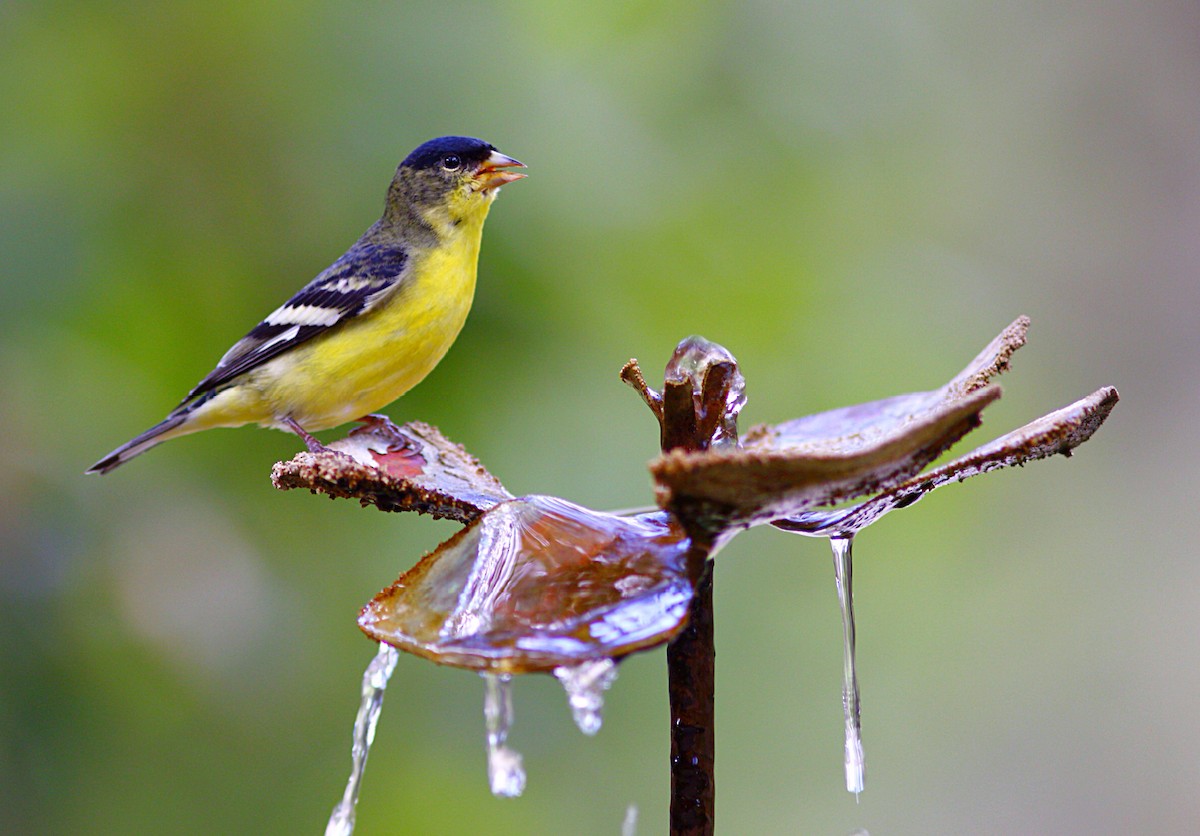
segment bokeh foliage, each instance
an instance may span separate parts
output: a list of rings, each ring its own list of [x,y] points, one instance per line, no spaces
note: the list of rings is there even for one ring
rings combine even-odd
[[[653,370],[688,332],[722,342],[739,358],[749,384],[745,425],[938,384],[1017,313],[1032,315],[1033,332],[984,428],[1001,432],[1109,382],[1124,396],[1113,424],[1077,456],[952,490],[860,537],[856,578],[868,785],[859,805],[841,789],[840,630],[826,546],[756,530],[723,552],[717,571],[719,828],[725,832],[1179,832],[1197,821],[1198,596],[1195,428],[1200,195],[1198,12],[1193,3],[611,4],[220,3],[10,2],[0,7],[0,419],[0,831],[13,832],[309,833],[320,828],[343,785],[359,676],[373,650],[353,625],[358,607],[454,528],[270,490],[269,465],[298,449],[284,434],[225,430],[173,442],[102,480],[81,475],[99,455],[157,420],[251,325],[341,252],[378,214],[393,166],[418,142],[445,132],[479,134],[530,165],[530,179],[506,189],[487,224],[476,307],[455,348],[429,380],[389,410],[397,420],[429,420],[481,458],[515,493],[550,492],[601,509],[646,503],[657,430],[615,373],[632,354]],[[655,654],[624,664],[596,740],[577,735],[556,683],[541,677],[519,682],[513,743],[525,754],[530,789],[517,803],[490,798],[483,770],[481,684],[471,675],[404,658],[388,696],[358,818],[362,833],[616,833],[628,803],[639,804],[642,833],[662,832],[667,804],[665,669]]]

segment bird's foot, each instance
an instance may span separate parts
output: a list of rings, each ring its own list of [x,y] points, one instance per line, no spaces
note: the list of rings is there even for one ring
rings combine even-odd
[[[356,423],[362,425],[355,430],[364,432],[381,429],[391,424],[391,420],[387,415],[381,414],[369,414],[355,419]]]
[[[420,445],[403,432],[401,428],[395,425],[387,415],[379,414],[369,414],[355,420],[362,426],[354,428],[352,434],[375,432],[380,436],[389,440],[388,451],[393,453],[408,450],[415,451],[420,449]]]

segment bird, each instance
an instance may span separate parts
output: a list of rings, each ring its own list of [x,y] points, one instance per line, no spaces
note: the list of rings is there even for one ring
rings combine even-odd
[[[501,187],[527,175],[506,169],[526,167],[479,138],[446,135],[421,144],[400,163],[388,189],[383,215],[336,261],[248,332],[163,420],[99,460],[86,473],[106,473],[164,441],[211,428],[253,424],[296,433],[313,452],[326,449],[310,434],[358,419],[365,420],[422,381],[446,354],[465,322],[473,300],[484,220]]]

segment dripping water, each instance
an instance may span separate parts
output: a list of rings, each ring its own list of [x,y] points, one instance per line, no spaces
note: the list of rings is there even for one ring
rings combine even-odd
[[[520,754],[506,745],[507,739],[514,717],[512,698],[512,675],[483,673],[485,684],[484,716],[487,733],[488,776],[491,792],[498,797],[518,797],[523,792],[526,778]]]
[[[616,662],[610,658],[591,660],[577,665],[561,666],[554,669],[554,674],[566,691],[575,723],[584,734],[593,735],[600,730],[602,723],[603,694],[617,678]]]
[[[861,739],[860,703],[855,660],[855,622],[853,605],[852,564],[852,536],[830,538],[834,554],[835,578],[843,626],[843,703],[845,726],[845,773],[847,790],[854,793],[856,797],[863,791],[865,778],[865,762]]]
[[[398,652],[388,644],[380,643],[378,652],[367,667],[362,680],[362,698],[353,729],[352,756],[352,768],[343,797],[333,811],[327,825],[326,836],[350,836],[353,832],[355,821],[356,805],[370,747],[373,741],[386,687],[397,663]]]
[[[627,808],[622,824],[621,832],[621,836],[637,836],[638,808],[635,804],[630,804]]]

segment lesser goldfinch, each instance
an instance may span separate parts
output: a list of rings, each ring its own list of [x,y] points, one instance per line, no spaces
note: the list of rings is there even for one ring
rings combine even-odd
[[[238,341],[165,419],[112,452],[89,469],[88,473],[106,473],[165,440],[211,428],[251,424],[296,432],[311,450],[323,449],[310,433],[343,424],[384,407],[419,383],[441,360],[461,330],[473,300],[483,223],[500,187],[526,175],[503,169],[525,166],[480,139],[448,135],[420,145],[399,165],[388,191],[383,215],[346,253]]]

